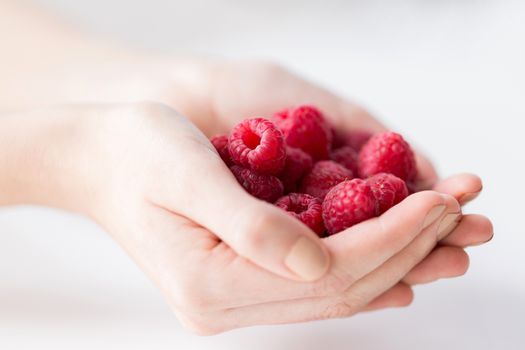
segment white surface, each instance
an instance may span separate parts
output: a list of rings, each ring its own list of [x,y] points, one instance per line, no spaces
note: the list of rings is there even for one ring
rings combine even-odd
[[[81,218],[43,209],[19,208],[0,211],[0,348],[5,349],[176,349],[443,349],[523,349],[525,345],[525,252],[525,233],[520,219],[525,195],[524,182],[525,52],[525,2],[493,0],[433,1],[324,1],[320,3],[297,1],[191,1],[39,0],[100,34],[158,50],[208,53],[232,56],[261,56],[273,58],[347,96],[355,97],[431,155],[444,175],[467,170],[483,175],[485,192],[467,211],[484,213],[493,219],[497,237],[487,246],[470,250],[471,268],[465,277],[416,288],[416,300],[411,308],[361,315],[352,318],[299,325],[245,329],[210,338],[199,338],[183,332],[155,289],[117,246],[95,226]]]

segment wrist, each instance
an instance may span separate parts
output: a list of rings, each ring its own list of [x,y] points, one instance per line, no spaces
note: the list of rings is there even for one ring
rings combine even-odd
[[[213,61],[200,58],[178,57],[158,55],[100,45],[86,45],[80,54],[75,54],[50,65],[45,69],[18,76],[0,98],[0,110],[18,110],[65,103],[92,102],[134,102],[146,100],[158,101],[168,105],[187,117],[199,126],[209,125],[209,117],[212,112],[210,106],[210,96],[211,82],[216,65]],[[0,82],[0,92],[2,92],[2,87]]]
[[[12,114],[0,116],[0,205],[45,205],[75,211],[86,211],[82,206],[85,201],[79,201],[84,176],[79,171],[79,165],[82,161],[78,156],[79,145],[83,136],[81,135],[82,121],[58,110],[49,110],[36,113]]]

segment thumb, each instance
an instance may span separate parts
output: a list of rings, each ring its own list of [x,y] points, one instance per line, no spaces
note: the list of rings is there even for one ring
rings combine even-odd
[[[186,216],[209,230],[228,245],[239,255],[268,270],[282,276],[297,280],[311,281],[319,279],[325,274],[329,266],[329,254],[319,237],[305,225],[275,206],[251,196],[240,186],[233,175],[211,146],[201,148],[185,161],[185,165],[177,172],[179,185],[172,184],[172,193],[169,188],[164,197],[168,209]]]

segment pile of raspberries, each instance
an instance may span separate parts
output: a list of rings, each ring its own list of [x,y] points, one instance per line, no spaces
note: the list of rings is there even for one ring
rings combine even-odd
[[[386,132],[374,134],[364,131],[343,132],[332,128],[319,110],[311,106],[300,106],[275,113],[271,119],[256,117],[243,120],[232,129],[229,135],[221,135],[211,138],[212,143],[237,180],[248,193],[262,200],[272,203],[304,223],[321,237],[334,234],[365,220],[380,215],[407,197],[409,190],[416,177],[416,161],[410,145],[398,133]]]

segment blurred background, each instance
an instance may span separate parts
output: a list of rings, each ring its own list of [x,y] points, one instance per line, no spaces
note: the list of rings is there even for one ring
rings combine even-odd
[[[472,266],[465,277],[416,287],[416,299],[410,308],[359,315],[349,319],[285,326],[244,329],[204,339],[185,333],[154,287],[116,244],[93,223],[73,215],[41,208],[0,209],[0,348],[5,349],[303,349],[496,349],[524,349],[525,343],[523,320],[525,313],[525,237],[520,211],[524,208],[525,139],[525,2],[520,0],[384,0],[265,1],[227,0],[160,0],[138,1],[110,0],[39,0],[33,1],[61,15],[70,22],[105,39],[123,42],[129,45],[167,53],[269,58],[339,93],[363,104],[390,126],[406,135],[435,161],[442,175],[465,171],[480,174],[484,180],[484,193],[465,210],[480,212],[494,220],[496,236],[489,245],[469,250]]]

